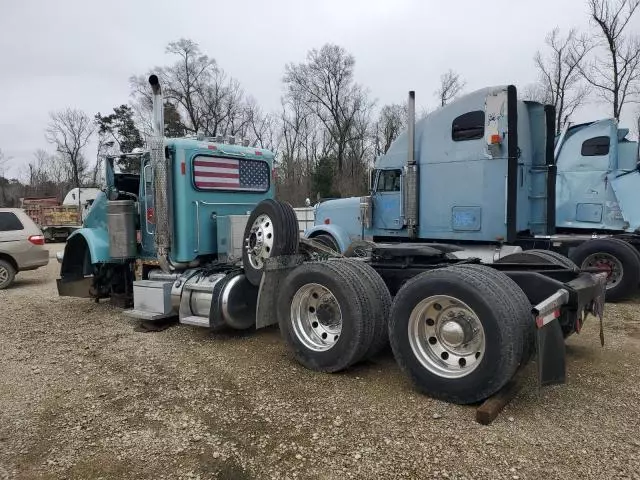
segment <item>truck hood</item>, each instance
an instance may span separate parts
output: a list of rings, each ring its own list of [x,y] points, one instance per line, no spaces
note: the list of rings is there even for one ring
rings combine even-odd
[[[320,203],[316,208],[315,221],[315,225],[319,225],[327,223],[334,223],[341,226],[353,226],[359,229],[360,197],[350,197],[350,198],[330,200]]]

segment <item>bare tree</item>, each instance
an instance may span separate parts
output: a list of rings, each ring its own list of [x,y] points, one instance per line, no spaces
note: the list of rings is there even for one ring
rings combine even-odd
[[[598,28],[597,38],[600,49],[605,50],[606,54],[593,57],[591,64],[580,70],[586,81],[594,87],[602,99],[612,104],[612,116],[618,120],[625,103],[632,101],[637,101],[640,94],[640,39],[636,36],[625,35],[625,30],[631,18],[640,4],[640,0],[588,0],[589,12],[592,20]]]
[[[638,108],[635,113],[634,118],[633,124],[631,128],[631,130],[632,134],[639,143],[640,145],[640,108]],[[639,156],[639,163],[640,161],[640,154]],[[639,155],[640,153],[640,147],[639,149]]]
[[[248,107],[244,100],[245,94],[238,81],[227,76],[225,72],[219,70],[211,78],[203,93],[203,97],[205,112],[205,125],[202,132],[212,136],[222,135],[245,136],[249,121]]]
[[[5,185],[7,183],[7,179],[5,178],[6,170],[6,166],[9,160],[9,158],[3,153],[0,148],[0,206],[4,206],[8,204],[8,196],[6,192],[7,188]]]
[[[436,90],[435,94],[439,100],[441,106],[445,106],[449,101],[453,99],[464,89],[466,82],[462,80],[459,74],[451,69],[440,76],[440,87]]]
[[[169,43],[165,52],[178,56],[178,61],[172,66],[160,70],[161,78],[166,86],[165,90],[167,98],[173,99],[181,107],[188,121],[188,128],[195,133],[200,131],[205,121],[206,108],[202,101],[203,92],[211,77],[217,68],[215,60],[202,53],[198,44],[191,40],[183,38],[177,41]]]
[[[262,148],[268,149],[276,153],[279,147],[280,139],[277,131],[276,118],[270,113],[264,113],[256,101],[253,97],[248,97],[246,104],[246,111],[248,123],[247,130],[247,136],[253,145]]]
[[[95,128],[93,123],[89,117],[82,111],[68,108],[62,111],[50,113],[50,121],[46,131],[46,140],[55,145],[57,151],[68,165],[71,173],[71,181],[75,187],[80,187],[88,168],[86,160],[83,156],[83,150],[86,146]]]
[[[374,143],[373,147],[375,156],[378,156],[387,152],[392,143],[407,126],[407,121],[408,113],[406,104],[390,104],[382,107],[377,121],[374,126]]]
[[[321,123],[331,139],[338,172],[342,173],[345,166],[349,143],[357,139],[358,135],[362,136],[362,131],[356,127],[359,117],[370,110],[371,105],[363,88],[355,82],[353,72],[355,60],[343,47],[326,43],[320,50],[314,49],[308,53],[306,62],[298,64],[287,64],[284,79],[289,97],[298,99],[311,110]]]
[[[7,157],[2,150],[1,148],[0,151],[0,177],[4,177],[6,170],[6,166],[8,162],[10,159],[10,157]]]
[[[96,160],[91,172],[91,184],[93,187],[97,187],[103,179],[103,165],[105,157],[113,154],[113,144],[103,135],[99,135],[96,156]]]
[[[226,74],[216,63],[214,59],[202,53],[198,44],[191,40],[183,38],[168,45],[166,52],[179,58],[174,64],[167,67],[155,67],[154,72],[159,74],[166,98],[181,118],[181,127],[192,134],[201,133],[208,136],[225,135],[244,136],[250,129],[248,107],[245,101],[245,94],[238,81]],[[149,132],[149,113],[151,109],[151,99],[147,82],[147,76],[131,76],[130,83],[134,100],[132,107],[138,128],[143,132]]]
[[[593,47],[587,36],[578,36],[576,29],[571,29],[565,37],[561,36],[559,28],[556,27],[548,33],[545,42],[550,52],[546,55],[538,51],[534,57],[534,61],[539,73],[539,78],[536,90],[528,92],[532,99],[555,106],[556,116],[556,129],[558,133],[574,112],[585,100],[589,93],[589,87],[583,83],[580,70],[583,66],[586,56]]]
[[[316,158],[312,135],[315,131],[312,114],[301,101],[299,97],[291,96],[282,99],[282,111],[279,118],[281,140],[278,155],[278,191],[279,197],[294,204],[300,204],[309,193],[311,186],[310,174],[315,164]]]
[[[42,149],[37,149],[33,154],[33,159],[28,163],[26,171],[23,176],[26,177],[27,186],[25,188],[25,195],[30,196],[56,196],[61,200],[65,193],[72,186],[71,177],[71,170],[68,162],[65,162],[60,155],[53,155]]]

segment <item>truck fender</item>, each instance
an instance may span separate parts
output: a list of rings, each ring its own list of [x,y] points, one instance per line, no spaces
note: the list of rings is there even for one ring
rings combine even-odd
[[[108,232],[104,229],[81,228],[72,233],[67,240],[67,244],[65,248],[65,257],[69,249],[74,247],[81,238],[84,240],[89,251],[92,264],[108,262],[110,259],[108,237]]]
[[[327,234],[332,236],[337,243],[342,254],[352,242],[353,240],[357,240],[358,238],[351,239],[345,229],[337,225],[331,224],[323,224],[321,225],[317,225],[305,231],[304,238],[312,239],[322,234]]]

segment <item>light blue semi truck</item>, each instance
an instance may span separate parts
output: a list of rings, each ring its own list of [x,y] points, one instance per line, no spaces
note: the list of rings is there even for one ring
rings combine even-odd
[[[451,247],[437,243],[376,245],[370,258],[358,260],[345,258],[319,243],[300,238],[295,212],[290,205],[275,201],[272,177],[273,153],[231,139],[196,137],[174,139],[164,138],[161,89],[156,76],[151,76],[154,135],[148,140],[149,150],[131,153],[140,163],[140,174],[117,173],[111,159],[106,166],[106,187],[96,198],[81,228],[72,234],[60,259],[59,295],[99,299],[108,298],[126,307],[125,315],[148,322],[177,318],[180,323],[217,330],[225,328],[243,330],[277,324],[296,361],[316,371],[336,372],[376,355],[390,342],[395,358],[421,391],[452,402],[469,403],[482,400],[500,390],[532,356],[537,347],[540,382],[546,384],[565,380],[564,337],[580,330],[587,312],[602,317],[606,276],[545,263],[512,262],[487,266],[476,260],[461,260],[451,255]],[[491,172],[502,186],[508,162],[500,161]],[[469,225],[472,208],[464,206],[459,212],[461,225]]]
[[[427,116],[400,135],[387,152],[376,160],[371,180],[371,192],[369,196],[330,200],[317,205],[314,226],[305,232],[305,237],[314,239],[338,251],[348,253],[363,241],[387,242],[432,241],[456,245],[460,249],[453,254],[462,258],[479,257],[485,262],[542,261],[571,264],[553,252],[567,255],[583,268],[598,268],[608,273],[608,301],[626,299],[636,290],[640,281],[640,256],[628,241],[637,239],[640,225],[640,174],[637,169],[637,143],[626,140],[627,130],[618,129],[616,122],[608,120],[570,127],[556,140],[553,107],[519,100],[514,86],[498,86],[473,92]]]

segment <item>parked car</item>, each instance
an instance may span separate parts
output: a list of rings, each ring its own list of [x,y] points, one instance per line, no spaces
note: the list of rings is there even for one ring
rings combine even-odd
[[[8,288],[13,282],[17,272],[33,270],[48,264],[49,260],[49,251],[44,247],[45,238],[42,232],[29,216],[22,209],[10,208],[0,208],[0,289]]]

